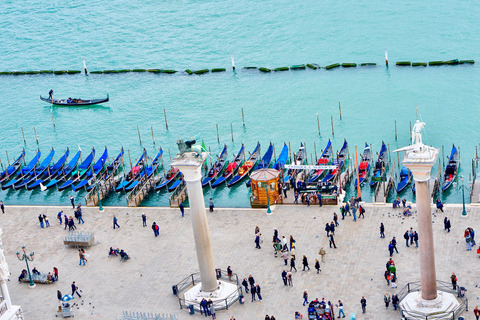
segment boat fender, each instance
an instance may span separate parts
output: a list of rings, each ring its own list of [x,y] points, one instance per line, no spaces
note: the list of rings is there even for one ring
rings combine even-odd
[[[287,71],[290,69],[287,67],[279,67],[274,69],[275,72],[280,71]]]
[[[355,67],[358,65],[355,63],[342,63],[342,64],[341,66],[345,68],[351,67]]]
[[[395,63],[397,64],[395,65],[400,66],[410,66],[411,64],[411,62],[409,61],[400,61]]]
[[[262,72],[263,72],[267,73],[273,71],[271,69],[263,67],[261,67],[258,69]]]
[[[198,75],[206,73],[210,72],[209,71],[209,69],[203,69],[199,70],[193,72]]]
[[[214,72],[224,72],[227,70],[224,68],[214,68],[210,71],[213,73]]]
[[[193,73],[190,69],[186,69],[185,72],[190,75],[194,74]]]
[[[426,67],[427,65],[427,63],[425,62],[413,62],[412,65],[412,67],[421,66]]]
[[[429,65],[430,66],[442,65],[445,63],[442,61],[431,61],[428,63]]]
[[[293,65],[295,66],[291,66],[290,69],[293,70],[304,70],[306,69],[305,65]]]
[[[315,70],[316,68],[317,70],[317,66],[314,65],[309,63],[310,64],[306,64],[306,66],[310,68]]]

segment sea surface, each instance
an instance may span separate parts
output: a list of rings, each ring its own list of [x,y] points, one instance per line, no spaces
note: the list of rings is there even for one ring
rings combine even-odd
[[[480,114],[478,64],[434,67],[396,67],[395,61],[427,62],[435,60],[468,59],[480,60],[480,24],[478,20],[480,8],[467,1],[405,1],[401,3],[390,1],[362,3],[355,1],[96,1],[1,1],[0,9],[0,71],[57,70],[82,70],[84,57],[89,71],[112,69],[156,68],[183,71],[172,75],[145,73],[104,74],[0,76],[0,108],[1,112],[0,159],[4,165],[15,157],[25,148],[28,162],[39,146],[43,158],[52,146],[57,152],[55,161],[68,146],[72,152],[80,146],[84,156],[93,145],[99,156],[104,146],[109,147],[109,158],[116,157],[122,145],[133,161],[139,157],[144,146],[152,158],[159,147],[163,147],[165,164],[177,152],[176,139],[193,137],[203,141],[215,156],[226,143],[231,159],[243,143],[251,152],[259,140],[264,152],[270,141],[275,144],[277,156],[285,141],[296,153],[301,142],[305,142],[310,163],[331,138],[335,151],[347,140],[351,158],[357,145],[360,154],[366,141],[377,153],[383,139],[391,151],[410,143],[410,123],[416,121],[416,105],[419,118],[426,123],[423,136],[426,143],[440,149],[440,157],[448,157],[453,143],[461,149],[461,171],[467,184],[472,172],[472,160],[479,142],[478,121]],[[80,201],[85,191],[0,191],[0,198],[8,204],[66,204],[71,193]],[[249,192],[243,183],[233,188],[204,189],[206,201],[212,196],[217,207],[249,207]],[[53,107],[40,101],[39,95],[47,96],[50,89],[54,89],[55,97],[98,98],[109,94],[110,102],[97,107],[74,108]],[[325,64],[376,62],[377,66],[263,73],[242,68],[249,66],[274,68],[309,63]],[[169,194],[164,192],[151,194],[142,206],[167,206]],[[462,201],[459,184],[437,197],[449,203]],[[184,69],[227,68],[227,72],[199,75],[186,75]],[[104,205],[126,205],[126,194],[111,194]],[[363,186],[364,201],[371,202],[372,192],[368,186]],[[414,198],[409,188],[400,195],[410,201]],[[390,65],[385,67],[384,49],[388,50]],[[236,71],[231,68],[231,52],[235,57]],[[399,164],[393,152],[391,168]],[[348,187],[348,195],[353,195],[353,187]],[[165,124],[164,109],[167,117],[168,131]],[[241,123],[243,107],[245,126]]]

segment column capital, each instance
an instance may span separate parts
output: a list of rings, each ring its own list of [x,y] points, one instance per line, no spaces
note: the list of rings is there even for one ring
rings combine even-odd
[[[404,158],[403,156],[402,163],[403,165],[412,171],[413,177],[415,181],[420,182],[425,182],[430,179],[430,175],[431,169],[435,164],[438,158],[439,150],[432,147],[421,144],[414,145],[399,149],[393,152],[405,151]]]
[[[207,156],[207,152],[202,152],[201,154],[194,152],[184,152],[186,153],[176,155],[172,161],[170,165],[180,170],[184,176],[185,181],[194,181],[198,180],[202,178],[201,169],[204,162]]]

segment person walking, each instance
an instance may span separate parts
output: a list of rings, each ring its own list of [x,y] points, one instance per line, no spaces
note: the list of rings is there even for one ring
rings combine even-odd
[[[261,290],[261,288],[258,283],[257,285],[256,283],[255,287],[256,291],[259,301],[262,301]]]
[[[182,217],[184,217],[184,207],[183,202],[180,202],[179,206],[180,212],[181,210]]]
[[[396,274],[395,272],[391,272],[391,287],[393,288],[397,288],[396,281]],[[390,266],[394,268],[396,267],[394,266]]]
[[[67,215],[65,213],[64,218],[65,229],[64,227],[65,231],[68,225],[69,227],[69,220]]]
[[[290,270],[289,272],[288,270],[287,275],[288,285],[291,286],[293,286],[293,278],[292,278],[293,276]]]
[[[399,303],[399,299],[397,295],[396,294],[392,294],[392,305],[395,311],[396,310],[397,310],[398,305]]]
[[[249,293],[248,284],[247,278],[245,276],[242,282],[243,287],[244,286],[246,294],[247,293]]]
[[[283,270],[281,276],[282,274],[282,280],[285,286],[287,286],[287,274],[286,270]]]
[[[387,269],[384,273],[384,277],[387,283],[387,286],[390,286],[390,282],[391,278],[390,271],[388,270]]]
[[[287,196],[287,187],[285,183],[282,185],[282,190],[284,194],[284,197],[286,200]]]
[[[75,209],[75,201],[73,196],[70,196],[70,201],[72,205],[72,208]]]
[[[44,227],[43,217],[40,213],[38,217],[40,224],[41,228],[45,228]]]
[[[413,240],[415,243],[415,247],[418,248],[418,234],[415,230],[413,236]]]
[[[256,287],[257,286],[253,285],[251,287],[251,294],[252,298],[251,302],[255,301],[256,299]]]
[[[217,319],[216,318],[216,316],[215,309],[213,303],[212,303],[209,308],[209,311],[211,315],[213,320]]]
[[[77,212],[78,212],[77,215],[78,220],[79,224],[84,224],[83,215],[80,207]]]
[[[308,263],[307,257],[304,254],[303,256],[302,262],[303,266],[303,270],[301,271],[305,271],[305,268],[308,268],[309,272],[310,270]]]
[[[335,229],[335,225],[333,221],[330,223],[330,232],[333,236],[334,235]]]
[[[453,290],[456,290],[457,284],[457,278],[455,274],[456,273],[452,273],[452,276],[449,278],[451,278],[451,282],[452,284]]]
[[[297,271],[297,270],[295,266],[295,259],[292,257],[290,260],[290,271],[292,271],[292,269],[295,269],[296,273]]]
[[[80,293],[79,295],[79,290],[75,283],[75,282],[74,280],[71,286],[72,291],[72,295],[73,297],[75,293],[77,294],[80,299],[81,297]]]
[[[57,218],[59,221],[60,225],[62,225],[62,219],[63,211],[61,211],[57,214]]]
[[[389,252],[390,256],[391,257],[392,257],[394,252],[394,248],[392,243],[390,240],[388,247]]]
[[[44,213],[43,215],[43,219],[45,223],[46,228],[47,227],[50,227],[50,224],[48,218]]]
[[[142,213],[142,217],[143,227],[146,227],[147,225],[147,223],[146,218],[147,218],[145,213]]]
[[[342,302],[340,301],[342,300],[338,300],[338,304],[337,305],[339,310],[338,314],[338,318],[340,318],[341,313],[342,314],[342,318],[345,318],[344,307]]]
[[[209,211],[212,212],[214,211],[214,205],[213,198],[210,198],[209,201]]]
[[[294,194],[294,204],[298,204],[298,199],[299,195],[298,191],[295,191]]]
[[[381,223],[380,226],[380,238],[385,238],[384,232],[385,230],[383,223]]]
[[[329,237],[330,229],[330,224],[328,223],[326,223],[325,228],[326,233],[327,237]]]
[[[446,226],[445,227],[448,233],[449,231],[450,233],[451,224],[450,220],[447,218],[446,223],[445,221]]]
[[[403,236],[406,241],[406,246],[409,247],[409,236],[408,229],[404,234],[404,236]]]
[[[303,305],[304,307],[306,303],[308,306],[308,294],[306,289],[303,294],[303,300],[304,298]]]
[[[320,270],[321,272],[320,268],[320,264],[318,260],[319,259],[315,259],[315,268],[317,271],[317,275],[319,272]]]
[[[330,234],[329,239],[330,248],[332,247],[332,243],[335,249],[337,248],[335,243],[333,234]]]
[[[410,241],[410,245],[413,245],[414,242],[413,237],[414,232],[412,227],[411,226],[409,233]]]
[[[54,267],[53,270],[53,274],[56,282],[57,280],[58,282],[59,273],[58,268]]]
[[[391,242],[393,246],[393,248],[396,252],[398,255],[399,253],[396,246],[397,242],[395,237],[393,237]]]
[[[153,222],[152,227],[153,233],[154,231],[154,236],[157,237],[159,236],[159,228],[157,224],[155,223],[157,222]]]
[[[474,314],[476,318],[476,320],[479,320],[480,318],[480,311],[478,307],[477,305],[473,311]]]
[[[120,227],[118,224],[118,220],[116,216],[114,214],[113,219],[113,229],[115,229],[116,225],[119,229]]]
[[[322,196],[320,191],[318,192],[317,193],[317,198],[319,203],[319,207],[322,207]]]
[[[232,270],[230,266],[228,266],[227,269],[227,274],[229,278],[229,281],[231,281],[231,276],[232,278],[233,274]]]
[[[255,239],[255,241],[256,247],[254,248],[261,249],[260,242],[260,234],[258,234],[260,233],[256,234]]]
[[[307,203],[307,207],[311,206],[310,205],[310,195],[308,192],[305,196],[305,202]]]
[[[84,249],[79,249],[79,258],[80,260],[79,265],[82,265],[82,261],[84,266],[85,266],[85,255],[83,251],[82,250]]]
[[[363,219],[365,218],[364,213],[365,213],[365,209],[360,205],[358,208],[359,213],[360,211],[359,217],[359,219],[361,215]]]
[[[336,227],[340,226],[339,225],[338,221],[338,217],[336,213],[334,212],[333,216],[333,220],[334,222]]]
[[[385,307],[387,310],[391,301],[391,298],[389,294],[387,292],[384,296]]]
[[[0,208],[2,212],[3,215],[5,213],[5,209],[3,201],[0,201]]]
[[[290,252],[295,245],[295,241],[296,242],[292,235],[290,235],[289,243],[290,247]]]
[[[362,313],[366,313],[366,310],[367,302],[364,296],[362,296],[361,301]]]
[[[355,221],[357,221],[357,218],[356,213],[357,209],[355,205],[352,205],[351,210],[352,208],[353,221],[357,222]]]
[[[62,298],[63,297],[61,292],[59,291],[61,290],[57,290],[57,297],[60,303]]]
[[[322,245],[319,251],[319,256],[320,254],[321,258],[322,263],[325,263],[325,258],[326,252],[323,246]]]
[[[287,265],[288,264],[288,260],[289,254],[287,250],[283,250],[281,254],[282,259],[283,258],[285,265]]]

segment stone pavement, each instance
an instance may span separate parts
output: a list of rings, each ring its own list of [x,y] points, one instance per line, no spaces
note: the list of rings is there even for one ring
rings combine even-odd
[[[295,311],[300,311],[306,320],[306,307],[302,307],[302,292],[307,289],[311,298],[324,298],[334,303],[340,299],[344,302],[347,318],[354,311],[359,319],[399,319],[398,313],[384,307],[383,294],[398,291],[408,282],[419,280],[418,249],[405,247],[403,233],[412,226],[416,230],[416,217],[405,219],[387,213],[400,212],[391,208],[366,205],[366,218],[353,222],[351,216],[341,221],[334,235],[338,249],[330,249],[324,228],[326,222],[331,222],[334,211],[339,213],[338,207],[298,206],[277,206],[269,217],[264,210],[236,209],[217,209],[208,215],[216,267],[226,270],[228,265],[242,278],[251,274],[262,288],[263,301],[251,303],[251,296],[247,294],[244,306],[236,303],[230,309],[217,312],[217,320],[228,320],[233,315],[238,320],[264,319],[266,314],[273,315],[279,320],[293,320]],[[198,269],[189,210],[183,219],[178,209],[162,208],[108,208],[102,213],[92,208],[84,208],[84,223],[77,230],[94,231],[97,244],[87,249],[88,261],[86,266],[79,266],[78,250],[64,247],[62,241],[67,232],[57,224],[56,215],[60,208],[73,215],[71,207],[7,207],[7,213],[0,216],[0,225],[3,229],[3,245],[12,276],[9,285],[13,303],[22,306],[26,319],[53,319],[57,314],[56,290],[61,290],[63,294],[71,293],[70,284],[75,280],[83,297],[72,301],[81,304],[73,310],[76,319],[117,319],[123,310],[175,314],[181,319],[204,319],[200,313],[190,317],[186,309],[180,310],[178,302],[170,287]],[[480,232],[479,207],[468,208],[468,218],[461,218],[461,206],[447,206],[446,213],[452,223],[452,231],[447,234],[443,229],[443,214],[433,215],[436,253],[437,280],[448,281],[452,271],[457,274],[459,285],[467,287],[470,306],[465,319],[474,319],[472,310],[479,301],[480,290],[476,264],[480,262],[475,250],[467,252],[462,230],[469,226]],[[59,281],[51,285],[38,285],[31,290],[26,283],[18,284],[17,278],[26,263],[17,260],[15,253],[22,245],[26,245],[28,251],[35,251],[35,261],[31,264],[42,272],[51,271],[54,266],[59,268]],[[280,237],[292,235],[296,239],[297,272],[293,273],[293,287],[284,287],[282,281],[283,259],[274,257],[271,242],[274,227],[278,229]],[[398,289],[388,288],[383,276],[388,256],[387,244],[393,235],[397,237],[400,254],[394,254],[398,277]],[[133,258],[123,263],[117,258],[109,258],[107,253],[110,246],[122,248]],[[326,263],[321,265],[321,274],[315,274],[314,263],[321,245],[327,249]],[[264,241],[261,250],[255,249],[254,228],[259,225]],[[47,214],[52,226],[41,230],[37,217],[41,213]],[[311,271],[302,272],[301,258],[304,254],[308,257]],[[150,227],[154,220],[161,226],[160,236],[155,238]],[[361,314],[360,299],[363,294],[367,300],[367,314]],[[379,222],[385,223],[386,239],[379,239]],[[117,215],[121,229],[112,230],[112,214]],[[141,213],[146,212],[148,227],[142,227]]]

